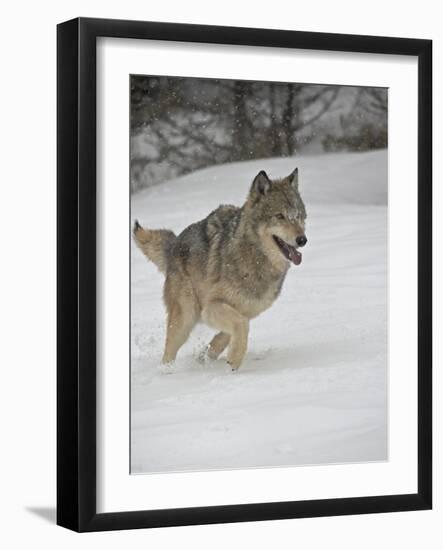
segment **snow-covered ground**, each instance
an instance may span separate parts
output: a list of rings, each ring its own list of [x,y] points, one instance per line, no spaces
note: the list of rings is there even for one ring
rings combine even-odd
[[[285,176],[297,165],[300,171],[300,187],[308,211],[307,230],[308,241],[301,266],[291,266],[280,296],[270,309],[251,322],[248,353],[239,371],[233,374],[223,358],[204,364],[198,363],[198,356],[214,333],[202,324],[196,327],[189,340],[180,351],[171,373],[160,366],[165,330],[165,312],[162,300],[163,277],[132,244],[131,259],[132,326],[131,337],[131,471],[137,473],[334,463],[386,460],[387,454],[387,151],[367,153],[338,154],[244,162],[208,168],[160,185],[133,196],[131,217],[152,228],[167,227],[178,233],[189,224],[204,217],[221,203],[242,204],[255,173],[264,168],[271,177]]]

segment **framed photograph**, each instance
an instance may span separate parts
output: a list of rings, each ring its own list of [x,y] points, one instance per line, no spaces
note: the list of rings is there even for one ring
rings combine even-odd
[[[432,44],[429,40],[79,18],[58,25],[58,245],[57,524],[78,531],[92,531],[431,509],[432,503],[432,219]]]

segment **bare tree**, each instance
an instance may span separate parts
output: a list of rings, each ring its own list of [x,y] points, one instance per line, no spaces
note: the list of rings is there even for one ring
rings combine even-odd
[[[251,150],[250,141],[252,137],[252,127],[248,110],[248,104],[251,93],[251,86],[249,82],[237,80],[233,82],[231,94],[232,98],[231,134],[231,140],[232,160],[244,160],[251,156]],[[223,103],[231,102],[231,100],[228,96]]]
[[[356,102],[356,108],[362,109],[371,114],[385,118],[388,110],[388,92],[386,88],[360,88],[359,91]]]
[[[265,101],[259,93],[256,99],[258,103],[255,110],[264,113],[265,127],[265,136],[269,143],[267,150],[265,146],[263,156],[291,156],[295,153],[299,145],[299,138],[300,132],[311,126],[325,114],[332,106],[339,92],[339,87],[290,83],[290,84],[268,83],[264,85],[265,95]],[[260,126],[262,122],[259,116],[254,122],[258,136],[262,130]]]
[[[339,87],[319,85],[189,78],[133,76],[131,80],[131,185],[134,190],[158,180],[157,172],[161,166],[163,178],[179,175],[210,165],[233,161],[275,156],[289,156],[294,154],[300,145],[300,133],[316,123],[332,106],[339,93]]]
[[[337,97],[340,89],[338,86],[316,86],[300,84],[288,85],[286,107],[283,116],[283,121],[284,133],[286,141],[286,154],[291,155],[295,153],[297,146],[297,136],[301,130],[313,125],[317,121],[330,109]]]
[[[388,107],[388,98],[387,89],[381,88],[362,88],[357,89],[353,103],[347,113],[342,113],[339,118],[340,126],[340,131],[339,135],[327,134],[323,136],[323,145],[325,150],[330,151],[338,151],[342,150],[353,151],[363,151],[382,148],[386,148],[388,143],[387,113]]]

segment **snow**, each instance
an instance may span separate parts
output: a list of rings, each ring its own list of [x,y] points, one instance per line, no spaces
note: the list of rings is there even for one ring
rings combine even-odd
[[[202,324],[196,327],[171,368],[160,366],[165,330],[165,312],[162,300],[163,276],[131,245],[131,473],[142,473],[376,461],[387,460],[387,151],[368,152],[257,160],[207,168],[148,189],[132,197],[131,217],[152,228],[166,227],[178,232],[191,223],[204,217],[221,203],[241,205],[255,174],[264,169],[272,178],[287,175],[298,165],[300,173],[300,187],[308,212],[307,228],[308,244],[304,250],[302,265],[291,267],[280,296],[270,309],[251,322],[248,353],[239,371],[233,374],[226,364],[224,355],[216,361],[199,362],[199,354],[212,337],[213,331]]]

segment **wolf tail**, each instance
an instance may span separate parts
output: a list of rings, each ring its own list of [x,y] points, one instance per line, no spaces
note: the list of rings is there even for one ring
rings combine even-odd
[[[162,273],[166,272],[168,252],[176,240],[176,236],[172,231],[163,229],[155,230],[144,229],[136,219],[133,228],[133,232],[134,240],[136,244],[149,260],[153,262],[159,269]]]

